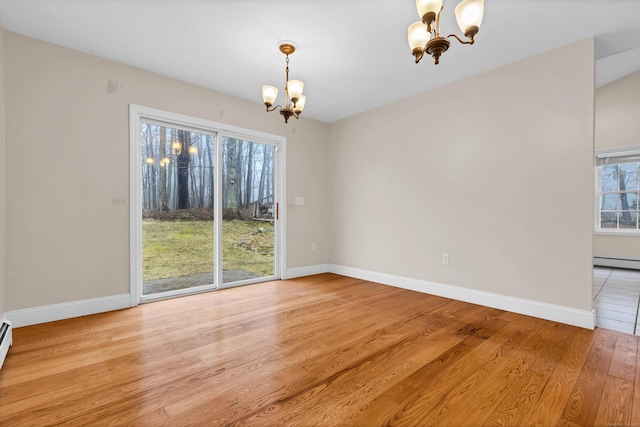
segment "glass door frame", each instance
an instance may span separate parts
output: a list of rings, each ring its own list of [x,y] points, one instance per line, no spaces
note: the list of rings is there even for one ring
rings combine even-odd
[[[130,234],[130,304],[132,308],[141,302],[262,282],[272,280],[279,280],[286,269],[286,217],[285,172],[286,137],[251,130],[142,106],[130,104],[129,108],[130,124]],[[215,135],[215,158],[214,235],[214,282],[211,286],[205,286],[179,291],[170,291],[157,298],[142,296],[142,142],[142,119],[166,123],[168,127],[179,126]],[[274,275],[224,284],[222,279],[222,197],[223,185],[222,174],[223,166],[222,147],[224,138],[240,139],[256,143],[275,146],[274,167],[274,175],[275,189],[274,202],[278,204],[278,217],[274,221]]]

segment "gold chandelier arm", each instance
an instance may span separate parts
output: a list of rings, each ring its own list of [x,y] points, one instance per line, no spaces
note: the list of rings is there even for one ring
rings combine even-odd
[[[282,109],[282,106],[278,105],[277,105],[272,108],[270,108],[270,106],[266,104],[266,110],[267,112],[271,112],[276,110],[279,109],[277,108]]]
[[[453,37],[458,40],[461,44],[467,44],[471,45],[474,44],[474,40],[473,37],[470,37],[468,41],[464,41],[459,37],[455,34],[451,34],[446,37],[446,38],[450,38]]]

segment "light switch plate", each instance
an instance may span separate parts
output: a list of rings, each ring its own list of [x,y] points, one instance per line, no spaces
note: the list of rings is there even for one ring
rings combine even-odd
[[[301,206],[305,205],[305,200],[303,196],[296,196],[294,202],[296,206]]]

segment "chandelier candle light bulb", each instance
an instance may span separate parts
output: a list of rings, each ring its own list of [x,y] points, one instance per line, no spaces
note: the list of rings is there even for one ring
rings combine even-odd
[[[472,40],[477,33],[481,24],[483,18],[484,4],[484,0],[464,0],[456,7],[455,12],[457,22],[464,35]]]
[[[305,105],[306,101],[306,96],[302,94],[294,105],[294,114],[295,112],[298,116],[301,113]]]
[[[430,33],[432,32],[432,24],[436,19],[443,7],[443,0],[416,0],[416,6],[418,13],[421,18],[423,23],[427,26],[427,32]]]
[[[263,99],[265,104],[269,104],[272,105],[274,104],[278,94],[278,90],[276,87],[269,85],[263,85],[262,88]]]
[[[453,37],[463,44],[472,44],[482,22],[484,9],[484,0],[462,0],[455,9],[456,20],[467,41],[463,40],[453,33],[443,38],[440,34],[440,15],[444,7],[444,0],[416,0],[416,7],[421,20],[410,25],[408,29],[408,42],[416,63],[420,61],[426,52],[434,58],[435,65],[439,63],[439,58],[450,46],[449,38]]]
[[[302,81],[296,80],[289,80],[287,83],[287,93],[291,100],[295,104],[300,97],[301,97],[304,85]]]

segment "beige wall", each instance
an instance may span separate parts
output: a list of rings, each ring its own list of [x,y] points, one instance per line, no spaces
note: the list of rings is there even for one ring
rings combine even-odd
[[[593,200],[594,45],[591,39],[543,54],[333,124],[330,129],[329,174],[331,190],[331,240],[330,260],[333,264],[511,296],[591,311]],[[441,254],[450,253],[450,266],[441,264]]]
[[[288,268],[326,264],[328,259],[327,184],[327,125],[307,118],[286,125],[279,115],[264,113],[256,87],[256,102],[252,103],[140,70],[5,31],[6,53],[6,113],[7,195],[7,236],[8,254],[6,309],[13,310],[120,294],[129,293],[129,103],[135,104],[284,136],[287,140],[287,250]],[[292,206],[296,195],[305,196],[305,206]],[[317,251],[311,251],[311,242],[317,243]]]
[[[5,152],[5,71],[4,60],[5,56],[4,51],[4,30],[0,22],[0,318],[6,310],[6,228],[6,207],[5,196],[6,192],[5,185],[5,173],[6,169]]]
[[[640,70],[623,78],[597,89],[595,97],[595,110],[596,114],[595,129],[595,144],[596,150],[614,149],[640,145]]]
[[[489,72],[331,125],[305,119],[285,126],[277,115],[263,113],[263,106],[5,31],[6,61],[6,112],[7,196],[7,278],[5,310],[12,310],[126,293],[129,289],[128,139],[128,105],[132,103],[281,135],[287,136],[288,268],[330,263],[590,310],[593,207],[593,40],[588,40]],[[294,196],[305,196],[305,206],[292,206]],[[451,265],[441,265],[441,253],[451,254]]]
[[[616,259],[633,260],[640,260],[640,236],[614,236],[610,235],[596,234],[594,238],[593,248],[594,252],[594,257],[612,258]]]
[[[632,74],[596,90],[595,107],[596,114],[595,125],[595,142],[596,150],[600,150],[640,146],[640,71]],[[640,236],[618,236],[595,234],[593,244],[594,256],[601,257],[640,260]]]

